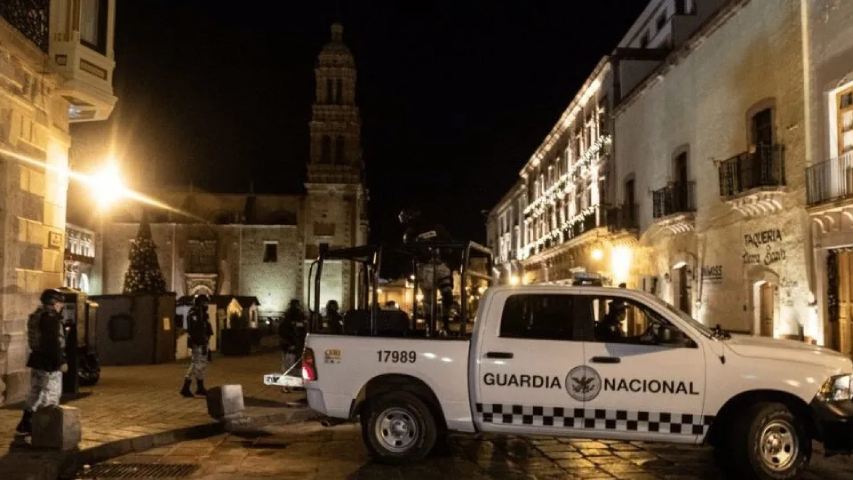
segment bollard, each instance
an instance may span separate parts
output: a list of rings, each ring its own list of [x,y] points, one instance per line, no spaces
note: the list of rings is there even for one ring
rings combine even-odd
[[[62,405],[56,406],[44,407],[35,412],[32,418],[32,446],[38,448],[58,449],[64,451],[76,449],[81,439],[80,411],[76,408]]]
[[[218,420],[223,420],[236,417],[241,415],[244,409],[244,405],[242,389],[242,385],[223,385],[208,389],[207,402],[208,412],[211,417]]]

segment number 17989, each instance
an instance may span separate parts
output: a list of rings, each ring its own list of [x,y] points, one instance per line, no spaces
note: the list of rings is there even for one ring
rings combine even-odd
[[[379,350],[377,352],[379,362],[384,363],[416,363],[417,355],[415,351],[401,351]]]

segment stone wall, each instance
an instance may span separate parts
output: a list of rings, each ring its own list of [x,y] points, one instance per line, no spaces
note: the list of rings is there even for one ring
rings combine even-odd
[[[67,168],[70,139],[68,133],[67,102],[55,92],[57,81],[55,77],[43,73],[47,60],[45,54],[0,18],[0,193],[2,205],[0,211],[0,279],[4,288],[0,294],[0,404],[16,401],[22,398],[28,387],[26,320],[38,303],[39,293],[45,288],[62,286],[62,280],[67,178],[57,172]]]
[[[277,314],[285,310],[287,302],[292,298],[302,299],[302,261],[304,249],[300,241],[298,226],[174,224],[151,224],[152,237],[157,247],[158,260],[168,288],[176,293],[178,297],[189,294],[187,276],[189,265],[188,242],[195,240],[211,240],[216,242],[217,247],[214,271],[210,272],[215,278],[215,294],[226,294],[256,296],[261,303],[259,310],[261,315]],[[122,291],[124,274],[129,266],[129,252],[130,242],[136,235],[138,224],[112,223],[105,235],[103,249],[105,293],[118,293]],[[264,263],[263,258],[265,242],[277,242],[277,262]]]

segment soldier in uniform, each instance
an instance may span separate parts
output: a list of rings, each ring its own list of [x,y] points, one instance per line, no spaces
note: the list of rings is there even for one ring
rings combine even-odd
[[[282,371],[287,371],[290,367],[296,363],[298,357],[302,352],[301,347],[304,341],[306,316],[298,299],[292,299],[287,310],[286,310],[278,328],[282,353]]]
[[[189,312],[186,325],[188,336],[187,342],[191,352],[191,362],[185,377],[183,386],[180,392],[184,397],[194,397],[190,389],[192,378],[196,379],[196,395],[207,396],[207,391],[204,385],[204,379],[208,363],[208,346],[209,340],[213,333],[207,310],[210,300],[207,295],[201,294],[194,297],[193,306]]]
[[[65,355],[65,341],[61,313],[64,307],[64,295],[60,290],[48,289],[43,292],[40,298],[41,304],[28,320],[28,341],[31,352],[27,364],[31,369],[31,388],[26,400],[22,418],[16,429],[16,434],[27,435],[32,432],[31,420],[33,413],[42,407],[59,405],[62,389],[62,373],[67,370]]]
[[[422,258],[416,273],[419,287],[424,293],[424,314],[431,315],[435,294],[437,288],[441,303],[441,317],[442,328],[446,328],[450,320],[453,303],[453,267],[447,258],[442,258],[448,253],[436,248],[430,258]],[[421,213],[417,209],[407,208],[400,212],[398,218],[404,231],[403,240],[404,245],[415,245],[428,246],[432,244],[448,243],[452,241],[450,234],[444,226],[439,224],[430,224],[423,220]]]
[[[326,315],[324,329],[324,333],[335,334],[343,334],[343,317],[340,313],[339,309],[339,305],[337,301],[332,299],[327,302],[326,307]]]

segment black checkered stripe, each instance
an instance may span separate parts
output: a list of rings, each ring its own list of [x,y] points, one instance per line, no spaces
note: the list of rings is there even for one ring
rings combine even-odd
[[[496,424],[565,427],[569,428],[626,432],[646,432],[688,435],[705,435],[713,420],[714,416],[657,412],[551,407],[493,404],[478,404],[476,408],[482,422]]]

